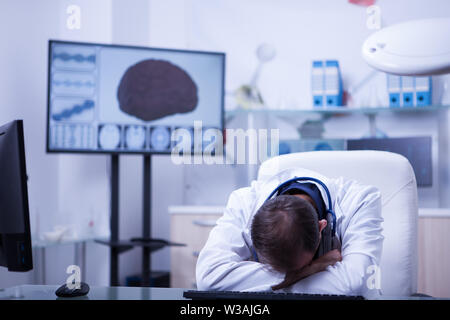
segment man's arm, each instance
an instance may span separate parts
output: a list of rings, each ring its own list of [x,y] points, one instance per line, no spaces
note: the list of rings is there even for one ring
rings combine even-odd
[[[320,257],[314,260],[309,264],[303,267],[302,269],[289,271],[285,276],[284,280],[279,284],[271,287],[274,290],[278,290],[289,287],[297,282],[314,274],[320,272],[325,271],[328,266],[334,265],[337,261],[342,261],[342,257],[339,249],[333,249]]]
[[[373,269],[367,269],[371,266],[379,266],[383,240],[381,224],[383,220],[381,216],[381,200],[379,191],[375,188],[367,186],[362,186],[353,181],[347,181],[339,180],[338,185],[338,191],[335,210],[339,210],[343,215],[338,222],[338,230],[342,237],[341,261],[327,267],[325,271],[313,274],[284,290],[296,292],[362,295],[370,294],[367,284],[368,277],[372,275]]]
[[[243,233],[249,224],[248,221],[251,217],[251,209],[256,195],[253,187],[238,189],[231,194],[223,216],[217,221],[217,225],[212,230],[206,244],[201,251],[197,262],[196,273],[197,287],[201,290],[224,290],[247,291],[259,291],[270,290],[271,286],[279,282],[283,279],[283,275],[268,270],[266,266],[258,262],[250,261],[252,254],[245,241]]]

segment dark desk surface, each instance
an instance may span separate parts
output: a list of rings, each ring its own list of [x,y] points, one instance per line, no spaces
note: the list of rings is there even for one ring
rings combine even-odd
[[[87,296],[75,298],[65,298],[68,299],[97,300],[185,300],[182,293],[187,289],[179,288],[151,288],[129,287],[91,287]],[[29,300],[48,300],[63,299],[56,296],[55,292],[59,286],[45,285],[24,285],[0,290],[0,300],[8,299]],[[426,297],[408,297],[386,296],[380,296],[378,300],[433,300],[436,298]]]
[[[127,287],[90,287],[90,290],[87,296],[68,299],[110,300],[183,300],[183,291],[186,289],[178,288],[149,288]],[[0,299],[48,300],[62,299],[54,295],[59,286],[45,285],[23,285],[21,286],[13,287],[4,289],[0,289]]]

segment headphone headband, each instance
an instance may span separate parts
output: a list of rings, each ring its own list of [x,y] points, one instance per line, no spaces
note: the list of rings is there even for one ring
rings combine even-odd
[[[266,201],[270,199],[282,189],[289,184],[295,181],[312,181],[317,183],[321,186],[322,186],[325,191],[326,195],[327,195],[328,205],[327,213],[330,213],[332,217],[332,233],[333,237],[335,234],[336,220],[336,216],[332,209],[332,204],[331,195],[328,188],[327,187],[322,181],[316,178],[310,177],[295,177],[293,178],[288,180],[284,182],[274,189],[266,200]]]

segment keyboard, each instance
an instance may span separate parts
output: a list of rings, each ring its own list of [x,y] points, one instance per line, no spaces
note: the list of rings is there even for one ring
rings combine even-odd
[[[195,300],[365,300],[364,296],[352,295],[343,295],[321,294],[290,293],[276,292],[250,292],[228,291],[206,291],[188,290],[183,293],[184,298]]]

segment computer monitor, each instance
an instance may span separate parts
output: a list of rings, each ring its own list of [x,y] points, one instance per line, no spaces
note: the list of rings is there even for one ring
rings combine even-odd
[[[203,137],[210,136],[203,133],[209,128],[223,131],[225,54],[216,52],[182,50],[72,42],[49,40],[47,152],[106,153],[145,153],[168,154],[178,141],[177,129],[184,129],[194,142],[194,121],[200,121]],[[201,145],[206,146],[210,141],[203,141]]]
[[[280,140],[279,147],[279,155],[300,152],[318,151],[329,150],[345,150],[345,139],[294,139],[290,140]]]
[[[7,267],[9,271],[28,271],[33,268],[31,238],[30,231],[27,180],[24,143],[23,124],[22,120],[16,120],[0,127],[0,239],[0,266]]]
[[[417,185],[423,187],[432,186],[432,139],[428,136],[423,137],[388,138],[374,138],[350,140],[347,141],[347,150],[374,150],[394,152],[402,155],[408,159],[412,166],[416,177]]]

